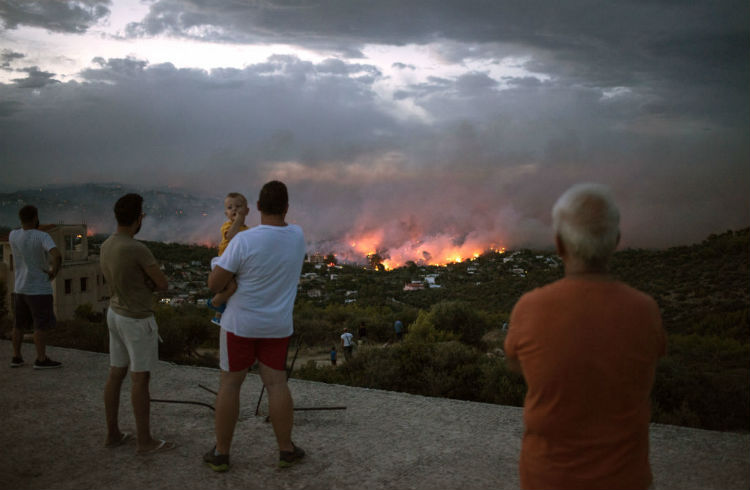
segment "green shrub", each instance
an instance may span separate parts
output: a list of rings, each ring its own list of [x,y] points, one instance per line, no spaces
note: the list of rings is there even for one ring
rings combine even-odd
[[[445,332],[450,332],[456,334],[463,343],[475,346],[483,346],[481,338],[489,329],[484,319],[477,313],[476,308],[465,302],[459,301],[444,301],[434,305],[430,308],[427,320],[438,330]]]
[[[159,344],[159,353],[160,359],[178,362],[185,362],[191,359],[202,359],[196,350],[200,347],[218,348],[218,339],[219,327],[209,322],[213,312],[190,305],[186,305],[175,308],[160,304],[155,310],[155,316],[161,340]]]
[[[519,376],[510,374],[505,382],[501,376],[506,373],[500,360],[487,358],[484,354],[471,347],[456,341],[431,343],[417,342],[413,340],[383,348],[371,347],[360,348],[351,360],[337,367],[327,366],[320,367],[311,361],[295,373],[296,377],[330,383],[336,383],[430,396],[500,403],[511,401],[515,404],[522,403],[525,388]]]
[[[82,319],[75,319],[67,321],[58,321],[56,327],[49,331],[47,335],[47,340],[48,344],[62,347],[71,348],[96,352],[109,352],[109,335],[107,326],[103,323],[97,323]]]
[[[417,343],[431,343],[457,340],[459,336],[455,333],[443,330],[438,330],[432,322],[433,315],[421,310],[415,322],[408,327],[407,333],[404,337],[406,342]]]
[[[750,369],[747,360],[750,356],[750,347],[731,339],[694,335],[670,335],[669,340],[669,354],[659,362],[652,396],[654,421],[714,430],[750,430],[747,408],[750,404]]]

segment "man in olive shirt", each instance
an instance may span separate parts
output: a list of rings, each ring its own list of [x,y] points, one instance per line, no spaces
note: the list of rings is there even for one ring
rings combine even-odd
[[[110,304],[107,315],[110,343],[110,369],[104,395],[106,418],[108,431],[105,443],[106,447],[116,447],[130,439],[132,435],[120,431],[118,423],[118,412],[121,386],[127,372],[131,370],[131,398],[136,425],[137,453],[155,452],[173,448],[173,443],[152,438],[150,428],[150,398],[149,389],[150,373],[156,366],[158,359],[158,329],[152,310],[152,292],[156,290],[166,290],[168,286],[167,279],[150,250],[133,237],[140,231],[143,218],[142,206],[143,198],[137,194],[126,194],[115,203],[114,210],[118,225],[117,231],[102,244],[100,261],[102,270],[110,290]]]

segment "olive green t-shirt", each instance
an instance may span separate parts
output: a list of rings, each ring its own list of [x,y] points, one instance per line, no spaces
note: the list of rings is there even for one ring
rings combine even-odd
[[[115,233],[105,240],[101,247],[100,264],[110,292],[110,307],[118,314],[132,318],[147,318],[153,314],[152,306],[153,302],[151,281],[145,271],[147,267],[157,264],[156,259],[148,248],[142,243],[127,235]]]

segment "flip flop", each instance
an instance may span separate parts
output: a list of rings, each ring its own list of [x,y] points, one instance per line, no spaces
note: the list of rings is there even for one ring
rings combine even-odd
[[[126,443],[132,439],[132,434],[127,432],[122,432],[119,440],[106,444],[105,447],[110,448],[115,448],[120,446]]]
[[[159,444],[155,447],[149,450],[141,451],[136,451],[137,454],[142,455],[152,454],[154,453],[161,452],[173,449],[176,447],[175,443],[164,440],[159,440]]]

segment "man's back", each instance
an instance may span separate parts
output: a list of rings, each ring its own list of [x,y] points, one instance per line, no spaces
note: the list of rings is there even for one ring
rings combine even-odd
[[[650,297],[616,281],[591,280],[566,278],[523,296],[514,309],[506,342],[506,353],[520,361],[528,387],[524,413],[526,428],[521,458],[522,487],[584,488],[588,486],[634,488],[648,485],[651,480],[648,458],[648,425],[650,418],[650,396],[657,359],[665,352],[666,341],[657,305]]]
[[[34,229],[17,229],[10,232],[9,241],[14,258],[15,292],[21,294],[35,295],[46,294],[54,294],[47,274],[48,262],[47,252],[56,246],[49,233]]]
[[[292,315],[294,302],[305,253],[304,234],[298,225],[277,226],[260,225],[236,235],[216,264],[225,270],[236,274],[237,290],[228,301],[226,310],[222,316],[221,325],[225,330],[244,337],[255,338],[281,338],[292,334]]]
[[[146,246],[129,236],[115,232],[101,246],[100,264],[111,294],[110,307],[116,312],[121,315],[133,318],[146,318],[152,315],[152,288],[148,286],[148,277],[145,271],[147,267],[156,264],[156,260]]]

